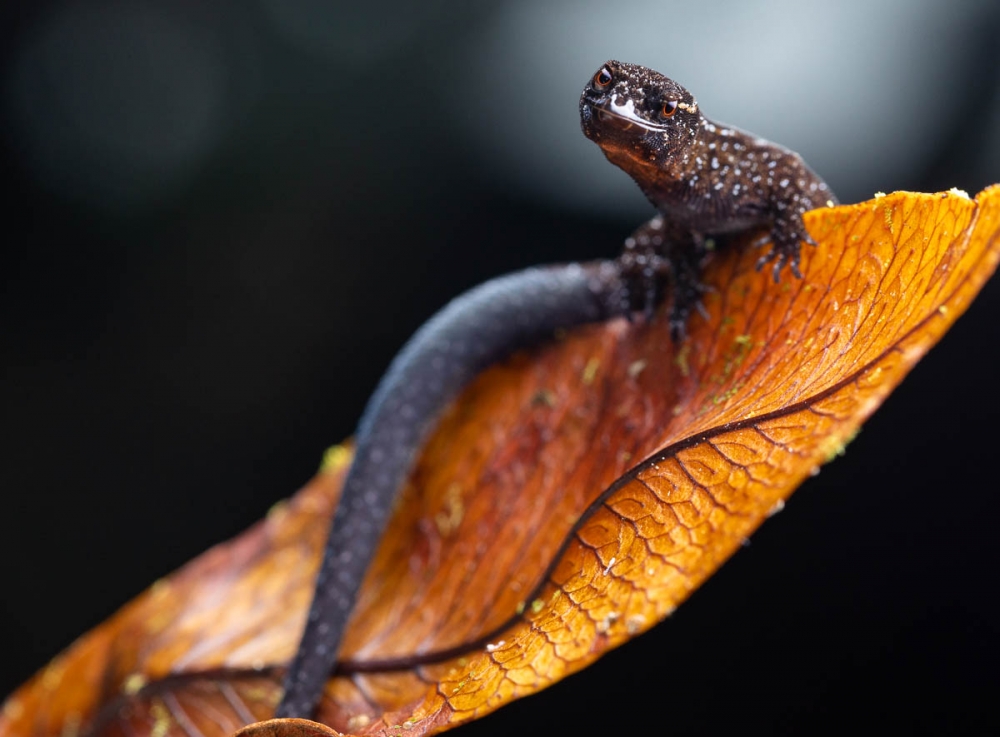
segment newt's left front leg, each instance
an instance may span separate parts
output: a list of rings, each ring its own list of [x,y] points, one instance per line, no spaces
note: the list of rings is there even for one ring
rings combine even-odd
[[[761,238],[761,244],[765,244],[769,241],[771,245],[770,251],[762,256],[755,265],[758,271],[770,262],[774,261],[773,276],[775,282],[779,282],[781,269],[787,264],[795,277],[802,278],[802,274],[799,268],[802,242],[815,246],[816,242],[805,229],[800,216],[792,219],[781,217],[775,218],[769,238]]]

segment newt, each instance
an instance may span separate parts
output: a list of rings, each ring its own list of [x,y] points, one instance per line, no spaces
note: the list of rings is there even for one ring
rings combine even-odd
[[[672,284],[675,302],[670,315],[672,333],[680,339],[687,314],[699,294],[697,271],[708,238],[762,227],[774,245],[759,265],[775,260],[775,277],[786,263],[797,276],[800,242],[812,242],[802,223],[802,212],[836,201],[828,187],[791,151],[703,117],[693,96],[677,83],[645,67],[608,61],[584,88],[579,110],[584,134],[600,146],[609,160],[629,173],[660,212],[626,240],[624,253],[614,261],[534,268],[488,281],[452,301],[420,328],[394,359],[365,408],[355,437],[355,452],[332,523],[301,642],[287,672],[276,716],[307,718],[314,714],[328,678],[334,673],[343,633],[395,500],[423,444],[445,406],[480,371],[518,349],[546,339],[557,330],[655,309]]]

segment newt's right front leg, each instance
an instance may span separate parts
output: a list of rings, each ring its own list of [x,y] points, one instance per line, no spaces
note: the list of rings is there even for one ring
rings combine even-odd
[[[704,235],[686,230],[669,222],[660,214],[637,229],[625,242],[624,252],[616,260],[622,280],[621,299],[622,307],[627,313],[642,312],[648,319],[670,291],[673,297],[669,317],[671,336],[676,341],[683,340],[686,330],[686,323],[692,309],[698,307],[704,289],[699,280],[703,264],[708,252]]]

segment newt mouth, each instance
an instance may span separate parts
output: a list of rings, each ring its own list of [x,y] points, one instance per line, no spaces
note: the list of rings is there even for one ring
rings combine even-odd
[[[637,125],[634,121],[611,112],[605,109],[598,109],[598,119],[603,123],[610,125],[623,131],[628,131]]]
[[[601,124],[605,124],[623,132],[631,131],[634,127],[644,131],[663,131],[664,127],[653,123],[641,117],[635,110],[635,104],[631,99],[619,105],[616,98],[606,100],[601,104],[593,105],[598,120]]]

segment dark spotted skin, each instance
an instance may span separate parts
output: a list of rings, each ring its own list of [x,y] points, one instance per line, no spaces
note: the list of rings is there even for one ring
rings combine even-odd
[[[786,264],[797,277],[801,242],[813,244],[801,217],[807,210],[838,203],[828,186],[794,152],[730,126],[714,122],[703,116],[694,96],[680,84],[647,67],[610,60],[595,75],[582,92],[580,111],[583,133],[600,146],[608,159],[629,174],[660,213],[627,239],[620,263],[633,288],[626,296],[631,307],[650,309],[663,294],[666,277],[674,282],[675,302],[671,319],[675,334],[682,334],[687,315],[699,294],[698,274],[708,239],[759,228],[761,244],[770,240],[771,250],[758,261],[758,268],[773,260],[775,280]]]

